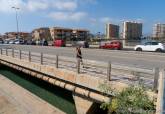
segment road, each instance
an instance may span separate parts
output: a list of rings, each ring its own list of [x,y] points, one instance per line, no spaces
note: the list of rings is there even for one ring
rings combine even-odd
[[[144,52],[126,51],[110,50],[96,49],[82,49],[83,58],[86,59],[100,61],[106,62],[110,61],[115,64],[119,64],[136,67],[152,68],[155,67],[164,67],[165,65],[165,53],[158,53]],[[21,50],[35,52],[42,52],[48,54],[54,55],[57,54],[62,56],[75,57],[76,55],[76,53],[75,48],[67,47],[58,48],[52,47],[33,46],[25,45],[26,46],[21,45],[13,45],[9,47],[19,50]]]

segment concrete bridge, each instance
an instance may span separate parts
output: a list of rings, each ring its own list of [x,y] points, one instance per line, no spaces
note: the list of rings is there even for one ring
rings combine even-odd
[[[35,77],[55,85],[73,92],[73,96],[74,98],[77,111],[78,114],[91,114],[95,107],[95,104],[98,103],[110,101],[113,96],[113,93],[106,94],[101,91],[99,87],[101,83],[102,84],[107,83],[109,86],[117,91],[120,91],[131,84],[135,84],[139,83],[139,80],[143,82],[148,89],[148,93],[150,97],[157,100],[157,109],[160,113],[161,101],[163,91],[162,89],[163,85],[162,79],[164,79],[164,69],[155,68],[151,69],[138,68],[134,68],[123,65],[115,64],[111,64],[111,62],[100,62],[89,60],[84,60],[84,67],[81,67],[80,62],[73,58],[66,57],[55,55],[50,55],[42,53],[38,53],[34,52],[10,49],[6,48],[0,48],[0,64],[8,66],[12,68],[28,74],[31,76]]]

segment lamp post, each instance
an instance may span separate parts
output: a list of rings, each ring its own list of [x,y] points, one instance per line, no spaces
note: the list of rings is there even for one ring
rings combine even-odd
[[[16,14],[16,19],[17,31],[17,38],[19,38],[19,31],[18,18],[18,10],[21,8],[15,7],[11,7],[15,10]]]

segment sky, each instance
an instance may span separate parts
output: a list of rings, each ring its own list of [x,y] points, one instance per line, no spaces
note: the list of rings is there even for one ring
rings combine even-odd
[[[90,30],[94,34],[98,32],[104,33],[105,29],[105,23],[113,23],[122,26],[122,21],[137,21],[143,23],[143,34],[148,35],[152,33],[152,28],[155,23],[165,23],[165,0],[0,0],[0,34],[7,32],[17,31],[16,26],[15,10],[10,7],[16,6],[14,7],[19,7],[18,13],[19,31],[30,32],[35,28],[44,27],[56,27],[54,26],[62,27],[77,28],[81,28]]]

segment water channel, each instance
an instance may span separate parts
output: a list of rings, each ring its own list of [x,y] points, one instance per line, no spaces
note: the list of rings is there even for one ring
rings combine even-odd
[[[4,75],[4,76],[21,86],[29,91],[34,94],[51,104],[57,108],[68,114],[76,114],[76,110],[74,101],[71,92],[60,88],[52,85],[43,81],[40,80],[32,77],[28,75],[23,73],[9,68],[5,66],[0,66],[0,74]]]

